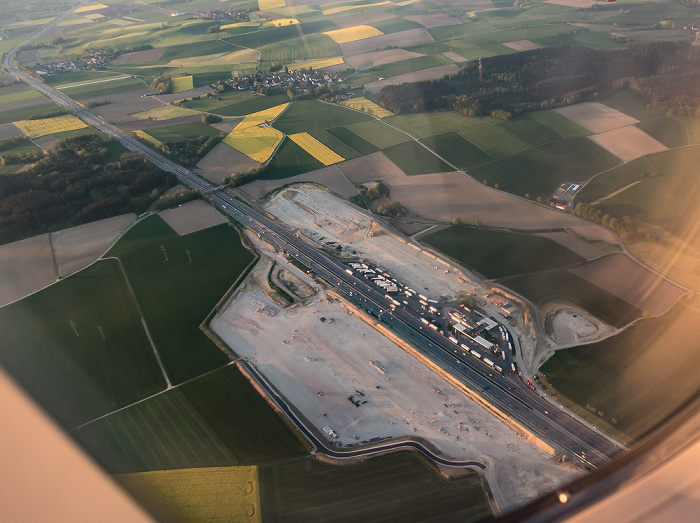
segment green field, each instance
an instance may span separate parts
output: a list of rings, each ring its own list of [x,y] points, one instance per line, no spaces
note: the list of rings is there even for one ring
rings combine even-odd
[[[39,92],[33,89],[27,90],[9,94],[0,95],[0,105],[23,101],[35,98],[44,97]]]
[[[147,133],[163,143],[167,141],[176,142],[188,139],[204,136],[214,137],[223,136],[223,133],[217,129],[201,122],[192,122],[190,123],[180,124],[149,129]]]
[[[37,152],[41,150],[40,148],[27,138],[24,142],[19,144],[14,147],[1,151],[0,152],[0,158],[7,156],[21,154],[25,154],[31,152]],[[7,174],[13,174],[23,167],[25,164],[21,163],[15,164],[9,164],[5,165],[0,162],[0,175]]]
[[[491,125],[498,121],[491,117],[475,118],[470,118],[454,111],[449,111],[439,111],[409,114],[392,116],[384,119],[385,122],[402,130],[409,133],[413,136],[420,139],[437,134],[453,131],[460,131],[466,129],[474,129],[474,133],[480,133],[483,128]]]
[[[240,92],[227,92],[210,97],[202,97],[196,100],[190,99],[181,102],[181,106],[191,109],[218,114],[224,116],[244,116],[256,112],[262,111],[281,104],[289,102],[289,98],[285,95],[260,96],[254,95],[250,92]]]
[[[470,471],[463,477],[449,481],[439,476],[435,470],[414,454],[402,452],[373,458],[363,463],[344,465],[331,465],[308,458],[301,458],[274,465],[263,465],[259,470],[264,521],[330,521],[337,522],[380,521],[411,521],[472,522],[490,519],[492,515],[482,481],[477,473]]]
[[[199,330],[199,325],[253,259],[253,255],[241,245],[239,237],[235,230],[225,224],[187,235],[168,238],[119,255],[143,312],[155,344],[172,383],[180,383],[229,362],[228,357]],[[161,219],[154,216],[142,223]]]
[[[349,77],[348,81],[352,86],[356,87],[376,81],[380,78],[389,78],[400,75],[414,72],[433,67],[455,63],[451,60],[441,55],[430,55],[428,56],[418,57],[379,66],[364,70]]]
[[[129,79],[109,81],[109,82],[96,83],[78,86],[61,90],[65,95],[76,100],[83,100],[101,97],[107,97],[111,95],[119,94],[125,92],[136,90],[146,89],[146,85],[142,80],[129,78]]]
[[[347,126],[351,124],[370,121],[374,120],[370,116],[338,105],[325,103],[315,100],[295,101],[275,123],[274,127],[286,134],[292,134],[304,132],[310,132],[340,126]]]
[[[117,78],[124,75],[108,71],[93,71],[76,71],[60,73],[45,77],[44,80],[47,84],[54,87],[58,87],[66,85],[73,85],[98,80],[102,80],[110,78]]]
[[[327,129],[326,132],[334,136],[350,147],[361,155],[371,154],[379,150],[379,148],[359,136],[349,129],[344,127],[337,127],[335,128]]]
[[[362,155],[360,153],[351,147],[345,142],[326,130],[311,131],[309,134],[331,150],[345,159],[345,160],[355,158]]]
[[[700,364],[700,353],[697,349],[697,340],[700,335],[700,305],[697,298],[682,302],[663,317],[646,319],[612,338],[594,344],[556,352],[541,368],[549,382],[559,394],[580,406],[592,419],[601,419],[628,436],[630,440],[637,441],[664,422],[688,402],[698,397],[700,387],[697,377],[697,369]],[[587,405],[602,413],[593,414],[584,410]],[[547,393],[555,394],[550,388]]]
[[[491,279],[505,277],[557,268],[579,263],[585,260],[563,246],[549,239],[535,235],[492,230],[479,227],[452,227],[421,237],[421,242],[441,252],[465,266]]]
[[[404,143],[385,149],[384,154],[406,174],[411,175],[426,174],[440,172],[449,172],[455,170],[421,145],[414,141],[409,141]]]
[[[485,126],[473,127],[464,129],[459,132],[463,137],[494,158],[500,159],[515,155],[530,148],[530,144],[514,129],[513,122],[503,122]]]
[[[575,201],[577,202],[591,203],[612,193],[641,180],[645,175],[650,176],[658,174],[656,170],[646,157],[642,157],[617,167],[607,172],[603,175],[594,177],[576,196]]]
[[[106,259],[54,285],[0,310],[0,329],[3,333],[0,351],[0,364],[63,426],[69,428],[148,396],[164,388],[165,382],[141,322],[138,309],[117,261]]]
[[[663,152],[646,157],[653,170],[659,174],[648,178],[601,203],[597,207],[604,213],[608,213],[614,216],[626,215],[640,219],[647,223],[661,227],[697,247],[700,246],[700,232],[696,226],[700,217],[700,208],[697,204],[697,195],[700,190],[700,179],[697,175],[697,167],[700,161],[700,146],[692,146]]]
[[[237,465],[263,463],[304,453],[303,444],[234,365],[229,365],[119,412],[85,426],[73,432],[77,440],[111,473],[120,473],[195,467]]]
[[[417,28],[422,28],[423,26],[415,22],[401,18],[391,18],[393,19],[384,20],[367,24],[378,29],[384,34],[388,34]]]
[[[324,168],[323,164],[290,139],[285,139],[282,145],[272,159],[265,170],[260,176],[261,179],[283,179],[314,170]]]
[[[463,170],[478,166],[494,159],[455,132],[449,132],[438,135],[429,137],[422,139],[422,142],[438,154]]]
[[[490,184],[499,184],[500,189],[522,196],[529,193],[533,198],[541,196],[547,199],[562,182],[582,182],[588,180],[591,176],[620,164],[620,160],[602,148],[585,138],[570,140],[564,140],[544,145],[472,170],[469,174],[479,181],[485,180]]]
[[[563,269],[554,270],[500,279],[499,283],[513,290],[539,306],[551,300],[568,301],[585,309],[608,324],[621,328],[642,316],[642,311],[630,305],[623,300]]]
[[[274,43],[265,44],[254,48],[260,51],[262,55],[262,60],[268,62],[283,62],[290,63],[293,61],[298,61],[336,57],[341,55],[340,47],[329,36],[322,34],[311,34],[304,37],[299,37]],[[299,25],[291,26],[292,28],[299,27]]]
[[[619,91],[608,97],[603,100],[604,104],[625,114],[641,121],[659,118],[662,114],[651,110],[647,108],[645,100],[639,95],[632,91]]]
[[[30,107],[20,108],[2,111],[0,107],[0,124],[2,124],[29,119],[33,116],[41,116],[60,111],[61,109],[59,106],[53,103],[47,103],[45,104],[35,105]]]
[[[688,117],[684,118],[680,118],[686,127],[689,139],[689,144],[700,145],[700,118],[691,118]]]
[[[348,130],[357,135],[362,139],[380,149],[391,147],[412,140],[409,136],[388,126],[380,121],[373,119],[372,120],[358,123],[351,124],[346,126]]]
[[[685,125],[681,120],[671,117],[663,117],[661,118],[651,119],[643,121],[636,125],[640,129],[669,148],[674,148],[683,146],[689,144],[689,136]]]
[[[549,110],[543,111],[534,111],[526,114],[522,119],[534,120],[544,125],[556,133],[560,138],[567,139],[583,137],[587,136],[591,134],[588,130],[556,112]]]

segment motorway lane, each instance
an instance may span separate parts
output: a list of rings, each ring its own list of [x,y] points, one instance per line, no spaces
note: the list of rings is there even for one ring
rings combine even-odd
[[[162,169],[175,174],[180,182],[205,194],[210,193],[216,206],[233,218],[255,231],[280,250],[285,250],[333,285],[342,293],[377,317],[390,315],[391,319],[385,322],[424,351],[428,356],[438,359],[446,370],[457,375],[467,386],[474,385],[488,401],[492,401],[538,435],[576,456],[585,464],[597,466],[622,451],[607,439],[572,417],[555,409],[518,380],[510,380],[492,371],[490,377],[454,356],[452,344],[444,337],[427,329],[413,316],[390,312],[390,303],[378,289],[363,279],[347,275],[343,263],[316,250],[261,214],[224,193],[189,170],[162,156],[116,127],[91,113],[63,94],[29,76],[14,66],[15,49],[5,56],[5,66],[8,71],[63,106],[72,111],[85,122],[119,141],[128,149],[137,152]],[[518,391],[517,395],[509,392],[509,386]]]

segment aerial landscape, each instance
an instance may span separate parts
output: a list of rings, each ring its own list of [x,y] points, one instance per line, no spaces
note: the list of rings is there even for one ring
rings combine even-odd
[[[0,1],[0,366],[115,481],[159,521],[481,521],[503,516],[627,454],[698,398],[700,311],[700,9],[694,0],[441,0],[308,2],[304,0],[116,0],[103,3],[33,0],[23,3]]]

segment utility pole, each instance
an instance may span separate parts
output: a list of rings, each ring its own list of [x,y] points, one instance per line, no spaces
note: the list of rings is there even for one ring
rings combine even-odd
[[[165,261],[168,261],[167,253],[165,248],[163,244],[162,245],[161,243],[160,248],[164,255],[165,259]]]

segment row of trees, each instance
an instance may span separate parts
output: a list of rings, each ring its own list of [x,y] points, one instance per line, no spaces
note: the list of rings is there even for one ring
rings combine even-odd
[[[0,245],[31,236],[129,212],[141,213],[167,189],[177,183],[175,177],[156,168],[138,154],[124,151],[117,142],[93,134],[63,140],[27,171],[0,176]]]
[[[234,173],[229,177],[223,178],[223,183],[229,185],[233,187],[238,187],[256,180],[265,169],[266,165],[260,162],[257,167],[249,169],[247,172],[238,172]]]
[[[634,225],[631,218],[625,215],[620,218],[605,214],[594,206],[586,203],[580,202],[574,207],[574,213],[578,216],[600,224],[612,230],[617,233],[623,242],[637,240],[639,241],[644,240],[648,241],[654,239],[648,230],[642,227]]]
[[[491,57],[482,59],[482,80],[476,63],[469,62],[456,74],[433,80],[383,87],[377,98],[377,104],[395,113],[415,112],[450,107],[469,116],[491,115],[508,120],[524,111],[570,104],[595,98],[600,94],[628,88],[638,91],[652,107],[673,114],[697,115],[700,104],[700,48],[692,47],[689,42],[657,42],[629,46],[623,50],[596,50],[583,47],[560,46]]]

